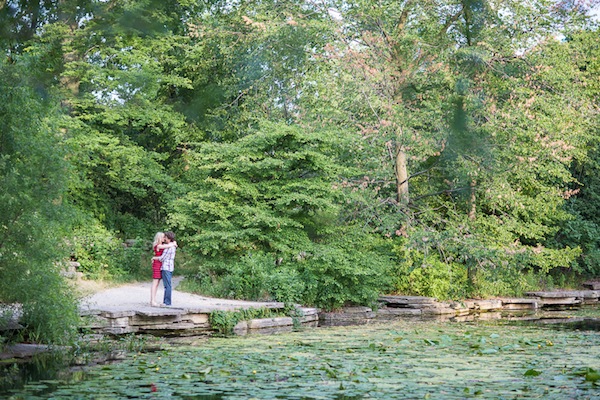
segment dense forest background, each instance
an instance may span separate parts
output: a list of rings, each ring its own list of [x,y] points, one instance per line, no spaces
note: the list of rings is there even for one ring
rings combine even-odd
[[[40,340],[60,341],[77,322],[75,301],[59,271],[67,259],[79,262],[88,279],[150,278],[149,242],[157,230],[175,230],[180,246],[177,266],[188,288],[208,295],[296,302],[332,309],[348,304],[372,304],[379,293],[400,293],[450,298],[519,294],[528,289],[569,285],[600,274],[600,46],[595,1],[433,0],[246,0],[2,0],[0,6],[0,169],[2,176],[0,227],[0,303],[21,302],[30,335]],[[127,239],[137,239],[132,247],[122,246]]]

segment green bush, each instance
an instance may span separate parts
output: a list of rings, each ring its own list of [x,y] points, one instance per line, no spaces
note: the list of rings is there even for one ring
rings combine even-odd
[[[349,228],[348,232],[330,236],[336,239],[314,245],[306,251],[299,251],[296,256],[281,257],[276,263],[277,255],[259,252],[247,254],[239,259],[224,259],[216,261],[202,262],[200,267],[184,281],[183,289],[212,296],[252,300],[273,300],[288,303],[300,303],[319,307],[330,310],[349,304],[355,304],[375,306],[377,297],[390,289],[391,253],[389,248],[390,240],[382,240],[361,232],[354,232]]]
[[[121,269],[130,277],[148,280],[151,275],[151,265],[152,263],[151,258],[153,254],[151,250],[152,245],[150,241],[139,238],[136,238],[133,242],[131,246],[124,248],[122,254],[122,265]]]
[[[250,253],[238,259],[215,260],[200,262],[201,266],[185,280],[183,289],[203,293],[210,296],[252,300],[271,300],[285,302],[293,302],[301,300],[303,284],[297,271],[289,264],[277,266],[273,255],[262,253]]]
[[[94,279],[112,279],[120,277],[124,275],[126,271],[124,267],[125,253],[125,248],[122,241],[105,228],[99,222],[94,222],[79,226],[76,230],[70,242],[71,246],[71,257],[76,261],[80,263],[80,270],[85,273],[87,277]]]
[[[74,337],[79,321],[79,315],[74,295],[58,272],[59,266],[52,266],[55,271],[49,274],[28,276],[28,285],[35,287],[38,293],[23,305],[23,313],[20,323],[25,326],[25,340],[36,342],[46,342],[60,344],[69,344]]]
[[[298,269],[306,286],[303,298],[304,304],[313,305],[328,310],[336,309],[346,305],[363,305],[375,307],[378,296],[389,291],[391,287],[392,257],[390,250],[391,240],[383,240],[363,232],[359,229],[348,227],[345,232],[341,230],[336,234],[331,235],[331,240],[315,245],[306,259],[298,262]]]
[[[436,256],[423,256],[412,251],[411,256],[404,260],[398,267],[395,279],[395,292],[418,296],[433,297],[442,300],[463,298],[466,294],[467,282],[467,271],[464,265],[455,263],[451,264],[442,263]]]

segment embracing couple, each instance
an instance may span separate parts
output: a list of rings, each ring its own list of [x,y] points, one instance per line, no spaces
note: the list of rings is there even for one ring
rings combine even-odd
[[[170,231],[166,232],[159,232],[155,235],[153,243],[153,250],[155,255],[152,259],[153,281],[151,289],[151,307],[171,306],[172,276],[174,269],[174,261],[176,252],[177,244],[174,233]],[[164,288],[164,298],[162,306],[156,302],[156,295],[158,286],[161,279],[163,280]]]

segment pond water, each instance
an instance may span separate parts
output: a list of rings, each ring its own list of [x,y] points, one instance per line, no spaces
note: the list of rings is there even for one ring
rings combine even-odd
[[[90,367],[75,374],[36,379],[19,388],[5,391],[4,395],[14,399],[76,398],[81,399],[122,399],[133,398],[156,399],[360,399],[367,398],[390,399],[453,399],[476,398],[504,399],[527,398],[558,399],[600,399],[600,337],[597,331],[584,329],[557,329],[554,325],[512,324],[504,322],[480,323],[427,322],[414,320],[349,327],[320,328],[273,336],[253,336],[229,338],[212,338],[194,346],[170,346],[158,352],[132,353],[120,362]]]

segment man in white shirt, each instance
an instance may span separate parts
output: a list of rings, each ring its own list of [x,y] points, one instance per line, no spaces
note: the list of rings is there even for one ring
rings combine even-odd
[[[163,254],[159,257],[154,257],[162,263],[161,269],[161,273],[162,279],[164,286],[164,295],[163,306],[171,306],[172,281],[172,277],[174,269],[174,261],[176,253],[176,247],[169,247],[163,250]],[[170,243],[175,241],[175,234],[170,231],[165,232],[165,239],[166,243]]]

